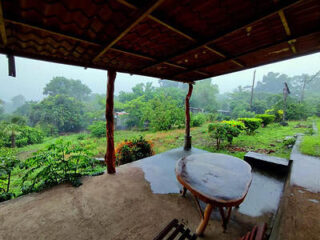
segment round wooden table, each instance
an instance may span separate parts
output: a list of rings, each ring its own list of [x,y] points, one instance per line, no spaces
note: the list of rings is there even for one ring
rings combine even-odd
[[[178,180],[184,187],[183,194],[188,190],[194,195],[198,204],[198,198],[207,204],[201,221],[196,231],[197,235],[202,235],[207,225],[213,208],[218,206],[223,222],[222,226],[223,226],[225,232],[230,216],[232,207],[240,205],[246,196],[252,180],[251,168],[250,165],[243,160],[229,155],[213,153],[207,153],[203,154],[196,154],[185,157],[178,161],[176,167],[176,176]]]

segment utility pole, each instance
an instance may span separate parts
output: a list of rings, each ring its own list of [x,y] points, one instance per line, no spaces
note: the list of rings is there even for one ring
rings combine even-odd
[[[251,111],[252,111],[253,97],[254,90],[255,80],[256,74],[256,70],[254,70],[253,77],[253,79],[251,91],[250,106]]]
[[[306,85],[307,84],[308,84],[314,80],[320,73],[320,71],[319,71],[311,77],[309,81],[307,81],[307,76],[305,76],[302,89],[301,92],[300,99],[300,103],[302,103],[304,99],[304,93]]]

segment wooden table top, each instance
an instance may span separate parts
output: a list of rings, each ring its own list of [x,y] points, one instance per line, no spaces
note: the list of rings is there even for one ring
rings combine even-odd
[[[183,158],[178,161],[176,167],[176,175],[179,182],[200,199],[205,202],[226,206],[232,206],[240,204],[246,196],[252,180],[251,168],[249,164],[238,158],[224,154],[210,153],[205,153],[203,154],[194,154]]]

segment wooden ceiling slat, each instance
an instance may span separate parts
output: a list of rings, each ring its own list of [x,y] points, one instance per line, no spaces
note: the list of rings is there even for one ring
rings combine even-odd
[[[138,24],[146,17],[158,7],[164,0],[154,0],[149,2],[144,8],[137,10],[138,11],[136,19],[128,26],[119,33],[117,37],[116,37],[105,46],[101,51],[93,60],[94,63],[96,61],[104,54],[113,46],[123,37]]]
[[[227,58],[212,64],[205,64],[201,66],[199,66],[195,68],[189,69],[181,73],[175,74],[177,75],[171,76],[173,77],[177,76],[181,74],[185,74],[193,71],[197,71],[203,69],[203,68],[212,67],[216,65],[224,63],[229,61],[233,61],[235,57],[236,58],[239,58],[255,52],[261,51],[261,50],[270,48],[271,47],[281,44],[289,42],[295,42],[296,40],[297,39],[310,36],[314,34],[320,33],[320,28],[317,29],[311,33],[306,34],[302,34],[294,36],[288,37],[287,39],[278,41],[271,44],[265,45],[240,54],[231,58]]]
[[[291,36],[291,31],[286,17],[283,10],[280,10],[278,13],[280,18],[285,31],[287,36]],[[291,51],[294,53],[292,54],[296,54],[296,49],[294,44],[295,42],[295,40],[290,40],[292,41],[288,41],[288,44],[290,45]]]
[[[29,28],[43,32],[66,38],[80,42],[99,47],[102,47],[102,44],[77,37],[51,30],[41,27],[28,24],[23,22],[5,18],[4,21],[10,23],[23,26]],[[120,52],[127,55],[131,55],[137,57],[152,61],[158,61],[157,59],[147,56],[134,52],[122,49],[118,47],[113,46],[111,49],[115,51]],[[181,66],[180,65],[167,62],[163,63],[177,68],[179,68],[185,70],[188,68]],[[208,74],[199,71],[202,75],[206,75]]]
[[[152,64],[142,69],[143,70],[150,67],[163,63],[165,61],[170,61],[170,59],[174,58],[186,53],[211,44],[215,41],[234,33],[239,30],[244,29],[265,19],[273,15],[278,13],[279,11],[284,10],[297,4],[303,1],[304,0],[296,0],[289,3],[287,2],[285,3],[281,1],[275,5],[279,5],[274,9],[266,13],[262,16],[257,17],[257,18],[247,22],[240,24],[241,25],[227,31],[216,36],[212,39],[207,40],[202,42],[200,42],[191,47],[187,49],[183,49],[183,50],[173,55],[167,57],[163,59],[162,60]]]
[[[6,33],[5,24],[3,16],[2,3],[2,1],[0,0],[0,32],[3,45],[6,45],[7,43],[7,37]]]
[[[148,17],[152,20],[164,26],[174,32],[184,37],[189,40],[194,41],[192,42],[197,43],[198,41],[195,37],[191,36],[191,34],[186,33],[182,30],[174,26],[173,25],[172,23],[168,23],[167,20],[165,21],[162,20],[157,17],[156,17],[151,14]],[[204,47],[213,53],[221,57],[226,58],[227,56],[221,52],[206,45],[204,45]],[[139,9],[136,6],[130,3],[129,3],[125,0],[118,0],[118,2],[126,6],[136,10],[137,9]],[[243,65],[235,60],[234,59],[234,63],[238,65],[243,67]]]

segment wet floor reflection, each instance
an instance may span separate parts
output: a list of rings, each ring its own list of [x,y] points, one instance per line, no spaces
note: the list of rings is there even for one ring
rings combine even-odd
[[[175,168],[177,160],[185,156],[192,154],[203,153],[207,152],[199,149],[193,148],[189,151],[184,151],[182,147],[180,148],[171,150],[167,152],[163,153],[147,158],[141,160],[132,164],[141,168],[144,172],[145,179],[150,183],[152,192],[155,193],[160,194],[179,193],[181,187],[176,178],[175,173]]]
[[[253,168],[253,179],[248,193],[246,197],[244,202],[240,205],[239,212],[253,217],[261,216],[265,213],[274,213],[277,211],[281,196],[284,188],[285,176],[281,176],[276,174],[271,174],[267,172]]]
[[[266,172],[260,169],[253,168],[253,179],[249,191],[245,200],[236,211],[249,216],[256,217],[264,215],[266,213],[276,213],[282,193],[286,176]],[[132,163],[135,166],[141,168],[144,172],[145,179],[149,182],[153,193],[162,194],[179,193],[181,186],[176,179],[175,172],[175,168],[177,160],[184,156],[200,153],[206,153],[206,151],[193,148],[191,151],[185,151],[181,148],[179,148]],[[204,203],[200,204],[205,207]]]
[[[290,180],[291,184],[302,187],[310,191],[315,193],[320,192],[320,162],[319,158],[314,157],[301,154],[299,150],[300,144],[303,137],[299,136],[293,149],[290,157],[293,161],[293,163]]]

